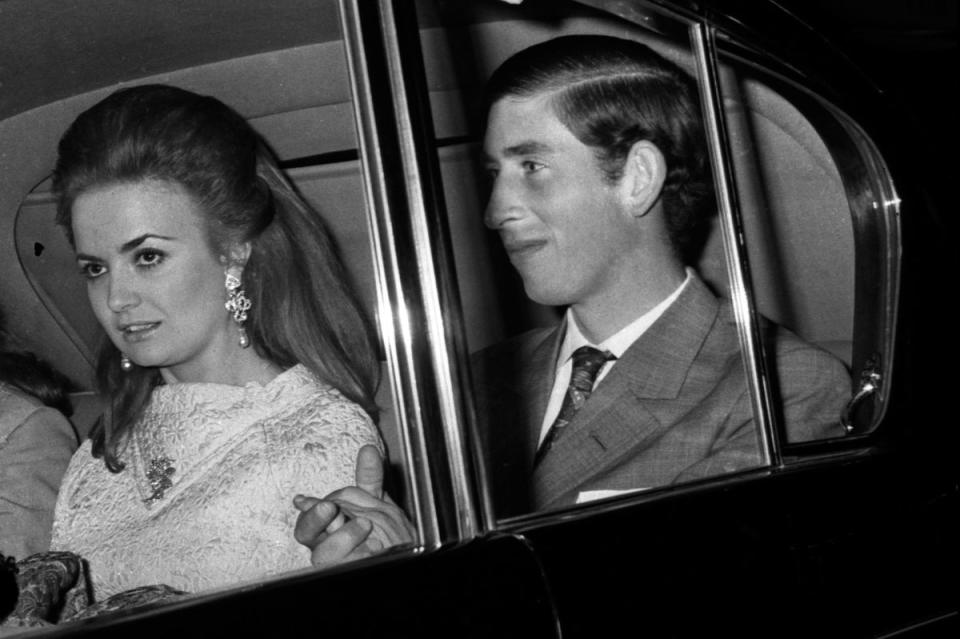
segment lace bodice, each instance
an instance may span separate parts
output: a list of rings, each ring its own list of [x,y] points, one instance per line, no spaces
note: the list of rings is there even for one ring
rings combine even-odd
[[[297,513],[291,502],[295,493],[322,495],[352,483],[357,452],[365,444],[381,445],[374,426],[361,408],[318,380],[302,366],[293,367],[265,385],[253,383],[243,387],[207,383],[175,384],[156,388],[143,418],[121,448],[120,458],[127,468],[115,475],[107,470],[102,459],[93,459],[89,440],[74,455],[63,482],[55,511],[52,549],[74,551],[87,559],[96,600],[136,586],[161,583],[190,592],[227,585],[309,565],[309,552],[292,538]],[[159,466],[174,469],[160,491],[147,473]]]

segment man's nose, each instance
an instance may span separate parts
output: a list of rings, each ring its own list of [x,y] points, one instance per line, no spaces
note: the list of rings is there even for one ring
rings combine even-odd
[[[135,285],[130,276],[121,272],[114,271],[108,275],[110,278],[108,296],[108,307],[114,312],[121,312],[135,306],[140,303],[140,297]]]
[[[501,175],[494,179],[484,217],[484,223],[490,230],[498,230],[509,222],[520,218],[523,210],[516,193],[507,178]]]

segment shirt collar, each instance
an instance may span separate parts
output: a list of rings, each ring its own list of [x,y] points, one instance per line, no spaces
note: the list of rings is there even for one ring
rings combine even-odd
[[[570,307],[566,312],[566,333],[558,355],[557,366],[561,366],[572,357],[573,352],[578,348],[585,345],[593,346],[602,351],[608,351],[618,358],[622,357],[626,351],[676,300],[688,285],[692,278],[693,272],[692,267],[687,267],[685,280],[667,297],[646,313],[642,315],[613,335],[599,344],[593,344],[581,333]]]

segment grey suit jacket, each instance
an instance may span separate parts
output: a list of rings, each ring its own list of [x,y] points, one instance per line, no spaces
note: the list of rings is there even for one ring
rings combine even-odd
[[[696,276],[672,306],[617,360],[534,473],[532,462],[554,377],[554,368],[565,327],[535,330],[480,352],[474,359],[478,411],[495,491],[495,509],[499,517],[572,504],[583,491],[644,489],[748,468],[761,464],[760,446],[745,378],[737,330],[730,305],[717,299]],[[781,413],[790,441],[801,441],[843,434],[838,419],[850,392],[850,377],[840,360],[766,321],[763,334],[776,361]]]
[[[73,429],[65,416],[53,408],[44,406],[39,400],[18,390],[0,383],[0,553],[20,559],[35,553],[49,550],[54,505],[62,478],[73,453],[78,448],[78,441]]]

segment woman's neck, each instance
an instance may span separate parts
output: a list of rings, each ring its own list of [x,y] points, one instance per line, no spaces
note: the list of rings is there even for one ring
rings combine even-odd
[[[196,382],[213,383],[241,386],[251,383],[267,384],[284,371],[282,368],[273,362],[262,357],[252,348],[236,348],[213,366],[202,362],[160,368],[161,375],[167,384]]]

